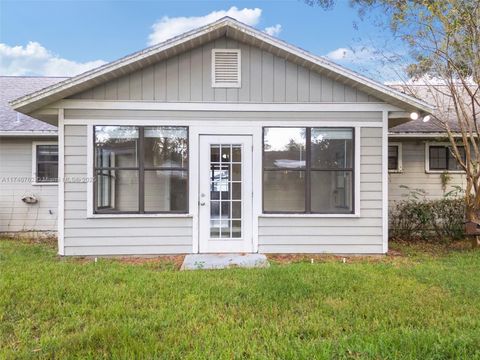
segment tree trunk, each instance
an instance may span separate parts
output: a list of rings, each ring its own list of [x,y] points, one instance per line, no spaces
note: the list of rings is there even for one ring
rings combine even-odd
[[[475,249],[479,249],[480,247],[480,236],[473,236],[471,242],[472,240],[472,248]]]

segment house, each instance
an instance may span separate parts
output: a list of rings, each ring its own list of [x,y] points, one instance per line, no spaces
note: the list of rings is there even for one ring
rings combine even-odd
[[[57,231],[58,193],[58,187],[56,182],[58,157],[57,134],[56,127],[15,111],[9,106],[8,102],[16,98],[52,85],[66,79],[53,77],[0,77],[0,232],[9,233],[26,232],[40,234],[48,234]],[[27,196],[32,198],[28,204]]]
[[[58,127],[58,197],[58,246],[60,255],[104,255],[238,252],[282,253],[386,253],[388,248],[388,128],[407,121],[411,113],[428,114],[434,110],[429,104],[357,74],[229,18],[224,18],[211,24],[19,98],[10,103],[14,110]]]
[[[439,199],[451,195],[459,195],[458,189],[464,189],[466,184],[465,174],[453,156],[449,139],[443,127],[434,121],[423,121],[420,119],[395,126],[389,129],[389,146],[388,150],[389,172],[389,202],[392,207],[395,201],[400,201],[406,199],[411,191],[421,190],[425,195],[425,199]],[[438,85],[434,87],[425,85],[394,85],[397,89],[407,92],[416,97],[433,104],[438,104],[439,108],[435,110],[442,119],[448,118],[450,128],[457,137],[460,131],[451,99],[444,95],[449,92],[446,87]]]

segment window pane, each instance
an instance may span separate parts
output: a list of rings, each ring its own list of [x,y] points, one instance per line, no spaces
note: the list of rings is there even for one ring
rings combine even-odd
[[[38,163],[37,166],[37,177],[36,182],[57,182],[58,180],[58,163],[52,162],[47,162],[45,163]]]
[[[146,212],[166,212],[170,211],[187,212],[188,191],[187,186],[187,171],[154,170],[145,171],[145,186],[144,190],[145,200],[144,204]]]
[[[97,168],[101,167],[104,163],[109,163],[111,167],[137,167],[137,147],[139,132],[137,127],[129,126],[95,126],[96,164]]]
[[[145,167],[167,167],[184,168],[188,167],[187,128],[183,127],[145,127],[144,133],[145,161]]]
[[[312,168],[323,169],[335,169],[352,168],[353,150],[353,129],[326,128],[311,128],[311,138]]]
[[[453,154],[453,148],[451,147],[449,147],[448,152],[448,170],[463,170],[459,163],[457,161]],[[463,160],[465,160],[465,151],[464,147],[458,147],[458,149]]]
[[[311,204],[312,212],[325,213],[351,213],[353,210],[353,199],[352,192],[353,188],[352,175],[352,171],[311,171]]]
[[[285,168],[289,169],[304,168],[306,156],[305,152],[306,136],[306,128],[264,128],[264,168]]]
[[[388,169],[391,170],[398,170],[398,146],[388,146]]]
[[[284,171],[264,171],[264,182],[263,186],[264,192],[264,211],[275,212],[289,211],[290,212],[305,212],[305,171],[292,171],[286,170]]]
[[[37,160],[42,162],[46,161],[50,162],[54,162],[58,163],[58,145],[37,145]]]
[[[430,169],[437,170],[445,170],[447,167],[447,161],[445,147],[443,146],[431,146],[429,149],[429,165]]]
[[[137,170],[113,170],[111,171],[97,171],[97,184],[96,201],[97,209],[101,211],[101,207],[109,209],[109,212],[135,212],[139,211],[139,179]]]

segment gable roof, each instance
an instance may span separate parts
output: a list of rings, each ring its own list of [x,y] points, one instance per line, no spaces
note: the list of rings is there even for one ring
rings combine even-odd
[[[9,105],[9,101],[13,100],[17,98],[50,86],[66,79],[65,77],[56,77],[0,76],[0,133],[11,132],[9,133],[20,132],[56,132],[56,127],[16,111]]]
[[[238,41],[251,44],[304,66],[308,67],[342,82],[357,88],[384,101],[409,111],[419,111],[429,113],[433,111],[433,107],[428,104],[331,62],[324,58],[312,54],[228,17],[223,18],[203,27],[190,31],[166,41],[127,56],[97,68],[58,83],[47,88],[22,97],[11,102],[12,107],[16,110],[28,114],[49,104],[132,72],[220,37],[227,36]]]

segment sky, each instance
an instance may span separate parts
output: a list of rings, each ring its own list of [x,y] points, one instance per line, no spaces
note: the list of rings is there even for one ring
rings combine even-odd
[[[395,74],[383,61],[386,52],[385,37],[370,20],[360,21],[356,10],[350,7],[347,0],[338,0],[334,8],[326,11],[318,7],[311,7],[301,0],[265,1],[184,1],[68,0],[46,1],[0,0],[0,75],[31,75],[72,76],[114,60],[197,27],[207,24],[227,15],[315,54],[326,57],[335,62],[380,81],[394,80]]]

